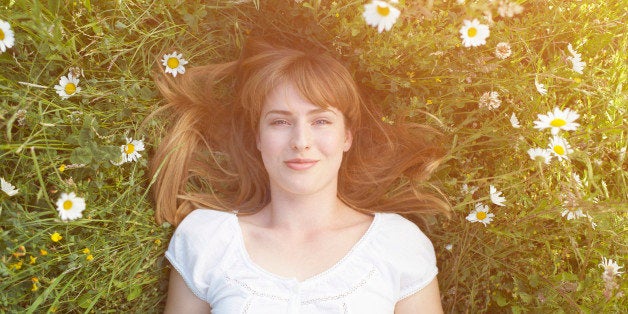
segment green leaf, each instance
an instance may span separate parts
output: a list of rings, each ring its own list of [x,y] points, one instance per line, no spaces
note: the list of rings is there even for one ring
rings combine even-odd
[[[127,295],[127,301],[131,301],[138,297],[141,293],[141,286],[136,284],[132,284],[134,285],[131,285],[129,293]]]
[[[498,306],[503,307],[507,305],[508,303],[507,299],[504,297],[500,291],[497,291],[492,297],[492,299],[496,302]]]
[[[88,148],[83,147],[79,147],[74,149],[70,157],[70,161],[74,164],[87,164],[91,162],[93,158],[92,151]]]
[[[93,293],[87,293],[80,296],[77,301],[78,305],[82,308],[87,308],[91,305],[93,296]]]

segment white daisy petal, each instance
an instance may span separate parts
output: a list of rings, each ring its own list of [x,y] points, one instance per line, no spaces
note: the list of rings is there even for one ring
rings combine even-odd
[[[169,54],[165,54],[162,59],[162,64],[165,68],[165,73],[170,73],[175,77],[179,74],[185,74],[185,65],[189,62],[184,59],[182,54],[174,51],[173,53]]]
[[[10,48],[14,46],[14,43],[15,39],[13,30],[11,29],[11,25],[7,22],[3,20],[0,19],[0,50],[1,52],[5,52],[7,48]]]
[[[581,54],[574,50],[571,44],[568,44],[568,50],[572,56],[566,58],[572,62],[572,70],[580,74],[582,74],[585,66],[586,66],[586,62],[582,61],[582,59]]]
[[[477,19],[471,20],[473,21],[465,20],[463,21],[463,25],[460,31],[461,37],[463,41],[463,46],[468,47],[475,47],[487,44],[486,43],[486,39],[490,36],[490,31],[488,26],[480,23]]]
[[[507,42],[501,42],[496,45],[495,52],[495,56],[500,59],[505,59],[509,57],[512,53],[510,44]]]
[[[72,96],[80,92],[81,88],[78,86],[79,82],[78,78],[73,76],[72,73],[68,73],[67,77],[63,75],[60,79],[59,84],[54,86],[54,88],[59,95],[63,99],[67,99]]]
[[[60,218],[64,221],[73,220],[77,219],[82,217],[82,212],[86,209],[86,204],[84,199],[76,196],[72,191],[71,193],[62,193],[60,197],[56,203]]]
[[[541,95],[545,95],[547,94],[547,90],[544,84],[539,83],[537,77],[535,77],[535,86],[537,90]]]
[[[604,269],[604,272],[602,276],[605,281],[610,280],[614,277],[616,276],[621,277],[621,276],[624,272],[619,270],[624,267],[623,266],[619,266],[617,262],[612,259],[607,259],[606,257],[602,257],[602,262],[597,265]]]
[[[9,196],[13,196],[15,195],[20,191],[14,187],[11,183],[7,182],[4,178],[0,177],[0,182],[1,190]]]
[[[388,31],[393,27],[400,14],[400,10],[386,2],[376,0],[364,5],[364,10],[363,17],[368,25],[379,28],[378,29],[379,34],[385,30]]]
[[[514,112],[513,112],[510,118],[510,121],[513,128],[520,128],[521,126],[517,117]]]
[[[550,127],[552,135],[558,134],[560,130],[569,131],[575,130],[579,127],[579,123],[574,122],[581,116],[567,107],[564,111],[555,106],[552,112],[548,112],[547,115],[539,114],[538,116],[538,120],[533,122],[535,124],[534,128],[542,130]]]
[[[550,150],[549,149],[535,148],[530,148],[527,152],[532,160],[538,160],[546,164],[549,164],[552,158],[552,154]]]
[[[143,140],[134,140],[131,138],[127,138],[127,143],[121,146],[122,162],[118,164],[114,163],[114,165],[118,165],[124,163],[137,161],[141,156],[140,152],[145,149]]]
[[[482,94],[478,102],[479,109],[480,108],[484,108],[489,110],[493,110],[499,108],[501,105],[501,99],[500,101],[498,92],[492,91],[488,92],[486,92]]]
[[[493,204],[500,206],[505,206],[504,202],[506,201],[506,198],[502,196],[502,192],[497,190],[493,185],[490,185],[490,198]]]
[[[476,205],[475,203],[475,209],[471,211],[471,212],[466,218],[468,221],[473,222],[480,222],[484,224],[485,226],[491,222],[494,215],[493,213],[489,213],[489,207],[481,203],[477,203]]]
[[[565,139],[559,136],[554,136],[550,139],[549,150],[550,148],[552,154],[557,157],[560,161],[567,159],[569,154],[573,153],[573,150]]]

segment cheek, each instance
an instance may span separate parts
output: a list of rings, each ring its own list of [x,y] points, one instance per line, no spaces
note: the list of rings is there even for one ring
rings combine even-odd
[[[319,139],[318,146],[324,153],[329,154],[338,154],[338,153],[342,154],[346,150],[347,146],[346,139],[343,132],[343,134],[337,134],[326,136],[324,136]]]

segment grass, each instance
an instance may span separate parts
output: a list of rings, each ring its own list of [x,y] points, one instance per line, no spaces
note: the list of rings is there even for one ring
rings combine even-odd
[[[327,48],[346,63],[371,99],[382,106],[390,123],[403,116],[435,126],[448,135],[449,157],[431,182],[442,190],[454,207],[451,220],[439,216],[423,226],[435,245],[439,262],[441,291],[445,312],[550,312],[615,313],[628,309],[625,275],[604,282],[599,264],[605,256],[624,266],[628,260],[626,243],[628,191],[627,67],[628,33],[623,21],[628,18],[627,1],[518,1],[525,11],[511,18],[498,16],[496,1],[399,2],[400,16],[391,31],[381,33],[366,24],[361,14],[365,1],[164,1],[15,1],[3,2],[0,19],[9,22],[15,34],[15,45],[0,55],[0,176],[20,189],[14,197],[0,192],[0,291],[0,312],[161,312],[166,292],[168,266],[163,257],[173,227],[155,224],[148,190],[150,182],[146,166],[164,128],[159,120],[142,121],[162,103],[151,78],[152,71],[163,71],[159,60],[165,52],[180,51],[192,66],[235,59],[245,36],[262,31],[285,41],[305,38]],[[528,148],[548,146],[550,131],[533,129],[535,120],[555,107],[568,108],[580,113],[577,130],[561,132],[574,150],[567,161],[542,164],[529,159]],[[493,19],[486,45],[464,48],[458,33],[464,19],[483,18],[490,10]],[[75,192],[88,203],[82,219],[62,223],[54,205],[62,192]],[[83,70],[78,94],[63,101],[52,87],[74,66]],[[113,165],[128,137],[145,140],[147,148],[137,162]],[[495,218],[488,226],[465,220],[478,201],[488,205]],[[479,97],[489,91],[497,91],[502,105],[494,111],[478,108]],[[570,42],[586,64],[582,74],[572,71],[567,46]],[[488,197],[491,184],[506,196],[506,207],[495,206]],[[498,42],[509,42],[513,54],[502,60],[493,55]],[[561,213],[570,209],[591,216],[568,220]],[[535,79],[546,86],[549,92],[542,96],[535,88]],[[461,193],[462,184],[478,188],[474,194]],[[514,112],[522,128],[513,128],[509,120]],[[50,236],[56,232],[64,238],[54,243]]]

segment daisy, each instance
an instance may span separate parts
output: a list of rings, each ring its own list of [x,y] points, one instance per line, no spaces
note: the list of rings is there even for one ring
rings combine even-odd
[[[493,204],[500,206],[505,206],[504,202],[506,201],[505,197],[501,196],[502,192],[497,190],[493,185],[490,185],[490,198]]]
[[[127,144],[121,146],[122,158],[122,163],[129,162],[133,162],[138,160],[141,156],[139,152],[145,149],[144,145],[143,140],[134,140],[131,138],[126,138]]]
[[[519,128],[521,127],[519,121],[514,112],[513,112],[510,118],[510,121],[513,128]]]
[[[474,21],[464,20],[463,23],[464,24],[460,30],[461,37],[463,41],[463,45],[466,47],[475,47],[486,44],[486,38],[488,38],[490,34],[489,27],[480,23],[477,19],[472,20]]]
[[[555,155],[559,160],[568,159],[567,155],[573,153],[573,151],[567,141],[563,138],[559,136],[553,136],[550,140],[550,142],[549,147],[553,155]]]
[[[540,120],[534,121],[534,128],[541,130],[547,128],[551,128],[551,135],[557,135],[560,130],[571,131],[576,130],[579,125],[580,124],[573,122],[579,118],[579,114],[572,110],[567,107],[564,111],[559,109],[558,107],[554,107],[553,112],[548,112],[547,115],[538,114],[538,119]]]
[[[66,221],[70,220],[74,220],[82,217],[82,212],[86,209],[86,204],[84,199],[76,196],[73,192],[68,193],[62,193],[56,204],[61,220]]]
[[[163,56],[162,63],[165,68],[165,73],[171,73],[175,78],[179,74],[185,74],[185,69],[184,65],[185,65],[189,62],[184,59],[181,53],[177,54],[175,50],[172,54],[166,54]]]
[[[55,85],[54,87],[56,91],[62,99],[67,99],[81,91],[81,87],[78,87],[79,79],[70,73],[69,73],[67,77],[63,76],[60,78],[59,85]]]
[[[5,21],[0,19],[0,51],[5,52],[7,48],[9,48],[13,47],[14,43],[14,32],[13,32],[9,23]]]
[[[619,271],[620,268],[623,268],[623,266],[619,266],[617,262],[616,262],[612,259],[608,259],[604,257],[602,257],[602,262],[597,265],[601,267],[604,269],[603,278],[607,279],[605,278],[611,279],[615,276],[619,276],[620,278],[623,271]]]
[[[471,222],[480,222],[484,224],[485,226],[491,222],[494,215],[493,213],[488,213],[489,209],[488,206],[485,205],[481,203],[477,203],[474,210],[472,210],[470,214],[466,217],[467,220]]]
[[[18,189],[17,189],[10,183],[6,181],[5,180],[4,178],[0,177],[0,186],[2,191],[4,192],[9,196],[13,196],[17,194],[18,193]]]
[[[568,44],[568,49],[572,56],[566,58],[572,62],[572,70],[582,75],[583,71],[583,70],[586,65],[586,63],[582,61],[581,56],[581,54],[574,50],[571,44]]]
[[[380,34],[384,30],[389,31],[395,23],[400,14],[400,10],[392,6],[386,2],[376,0],[364,5],[365,10],[363,16],[367,24],[373,27],[377,27]]]
[[[583,217],[587,217],[587,215],[583,213],[584,212],[580,209],[571,208],[567,209],[564,209],[562,213],[561,214],[562,217],[566,217],[567,220],[571,220]]]
[[[480,98],[478,104],[480,108],[485,108],[489,110],[493,110],[499,108],[501,105],[501,101],[499,98],[499,94],[496,92],[493,91],[489,92],[485,92]]]
[[[507,42],[501,42],[496,45],[495,52],[495,56],[500,59],[504,59],[508,58],[511,54],[512,53],[510,44]]]
[[[537,90],[541,95],[545,95],[547,94],[547,90],[544,84],[542,84],[538,82],[538,78],[535,77],[535,86]]]
[[[532,160],[537,160],[546,164],[549,164],[552,158],[552,154],[550,150],[549,149],[535,148],[530,148],[527,152]]]

